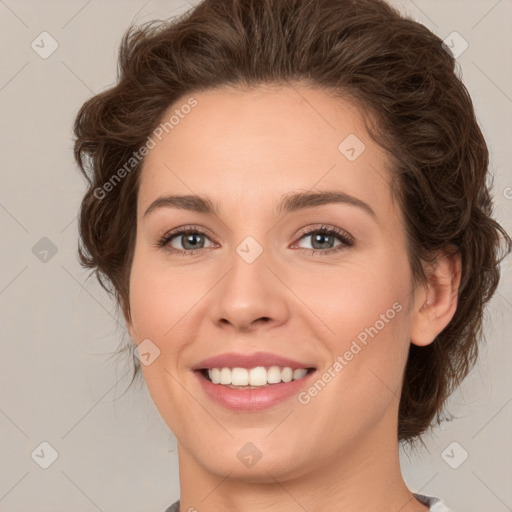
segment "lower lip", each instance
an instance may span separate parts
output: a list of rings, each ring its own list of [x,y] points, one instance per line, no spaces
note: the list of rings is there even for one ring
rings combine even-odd
[[[310,379],[317,371],[312,371],[300,379],[293,380],[288,383],[273,384],[259,389],[233,389],[220,384],[215,384],[207,379],[198,371],[194,371],[204,392],[215,402],[228,409],[240,411],[257,411],[269,408],[278,404],[297,394],[302,388],[309,384]]]

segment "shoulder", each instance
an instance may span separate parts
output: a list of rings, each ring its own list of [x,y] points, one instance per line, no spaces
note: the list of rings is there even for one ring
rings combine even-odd
[[[440,499],[436,497],[414,493],[413,492],[414,497],[419,501],[424,504],[430,506],[430,512],[453,512],[445,505],[444,505]]]
[[[179,512],[179,507],[180,501],[178,500],[175,502],[162,512]]]

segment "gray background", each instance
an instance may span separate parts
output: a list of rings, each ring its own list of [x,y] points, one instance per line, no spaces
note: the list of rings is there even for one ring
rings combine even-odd
[[[131,23],[177,15],[192,5],[181,0],[73,1],[0,0],[0,43],[3,50],[0,72],[0,110],[1,178],[0,195],[1,257],[0,278],[1,338],[0,379],[0,511],[161,511],[179,496],[175,439],[162,421],[144,386],[123,393],[128,383],[126,362],[107,357],[127,336],[115,317],[115,308],[93,277],[86,282],[87,272],[79,266],[76,255],[78,206],[85,186],[73,160],[71,127],[78,108],[86,99],[115,83],[117,50],[122,34]],[[488,311],[485,326],[486,339],[478,366],[450,400],[450,411],[454,418],[426,438],[427,449],[401,453],[406,484],[414,491],[440,496],[455,512],[504,511],[512,509],[512,450],[510,432],[512,420],[512,391],[509,365],[511,350],[509,335],[512,324],[511,257],[503,262],[503,279]],[[403,0],[396,4],[444,39],[456,30],[470,46],[458,58],[464,81],[474,100],[478,118],[490,148],[497,219],[512,232],[512,184],[510,135],[512,131],[511,0],[435,1]],[[45,30],[58,44],[58,49],[45,59],[30,46],[34,40],[42,47],[40,35]],[[52,449],[39,443],[48,442],[59,455],[46,470],[39,465],[50,461]],[[45,38],[44,49],[50,48],[50,40]]]

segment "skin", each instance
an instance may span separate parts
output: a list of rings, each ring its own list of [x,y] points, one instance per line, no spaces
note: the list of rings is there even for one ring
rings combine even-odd
[[[136,344],[148,338],[160,349],[160,355],[142,370],[151,398],[178,441],[181,511],[314,511],[420,512],[428,509],[414,498],[401,476],[397,438],[397,419],[402,377],[410,344],[427,345],[444,329],[456,311],[461,262],[457,255],[441,257],[427,285],[413,289],[406,250],[403,217],[389,190],[389,157],[370,139],[358,110],[347,101],[336,100],[320,90],[297,84],[294,88],[262,86],[252,90],[219,89],[193,94],[198,103],[148,154],[143,167],[137,205],[137,235],[130,281],[130,318],[126,318],[130,335]],[[403,307],[309,404],[300,404],[296,396],[266,411],[235,412],[217,405],[204,394],[190,367],[204,358],[227,352],[267,351],[313,363],[319,374],[328,369],[362,331],[371,326],[397,302]],[[371,204],[375,218],[360,208],[346,204],[328,204],[281,215],[275,212],[283,193],[337,189]],[[144,217],[145,210],[158,197],[171,193],[207,195],[219,209],[217,215],[163,207]],[[204,251],[194,255],[175,255],[156,243],[169,230],[190,224],[208,234],[197,239]],[[356,240],[354,245],[332,253],[326,251],[343,243],[338,239],[315,246],[315,234],[300,237],[305,228],[318,228],[323,224],[345,230]],[[349,134],[356,134],[367,148],[355,161],[349,161],[337,148]],[[261,255],[249,265],[235,249],[249,235],[264,249]],[[249,441],[263,454],[257,463],[247,468],[236,454]],[[169,245],[182,252],[191,251],[186,237],[177,236]],[[165,117],[188,100],[188,96],[171,107]]]

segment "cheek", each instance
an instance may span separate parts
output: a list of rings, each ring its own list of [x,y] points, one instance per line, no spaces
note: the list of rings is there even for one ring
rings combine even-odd
[[[410,288],[410,279],[406,255],[398,251],[392,252],[382,245],[360,254],[349,255],[337,265],[310,265],[302,272],[288,275],[290,286],[311,312],[314,312],[317,318],[323,326],[323,332],[319,331],[319,339],[350,339],[376,323],[382,332],[389,331],[387,324],[400,322],[405,316]],[[400,304],[393,308],[394,303]],[[399,314],[396,309],[402,309]]]
[[[174,389],[177,384],[172,376],[182,375],[184,364],[190,362],[190,350],[194,348],[194,341],[202,337],[199,331],[207,313],[205,306],[208,300],[208,293],[218,278],[218,272],[202,268],[194,269],[188,265],[170,267],[163,257],[155,258],[154,254],[141,249],[135,252],[130,279],[130,304],[134,334],[134,341],[151,340],[159,349],[157,364],[141,365],[142,372],[156,404],[159,399],[158,390],[167,397],[170,388]]]
[[[347,263],[333,268],[327,272],[325,266],[310,274],[307,283],[298,279],[293,288],[309,309],[317,314],[321,321],[315,320],[317,338],[325,343],[332,364],[341,356],[343,369],[339,365],[336,374],[343,377],[335,379],[344,390],[343,395],[348,397],[347,389],[357,390],[358,396],[366,398],[357,407],[392,396],[392,392],[400,394],[401,379],[409,345],[408,335],[409,317],[407,311],[410,291],[410,279],[406,255],[383,250],[372,252],[370,260],[359,259],[357,263]]]
[[[149,339],[159,348],[159,355],[150,365],[141,364],[141,370],[149,393],[158,410],[174,431],[179,432],[180,425],[176,421],[189,406],[190,397],[183,391],[181,382],[183,369],[179,367],[183,362],[183,357],[190,342],[196,338],[197,321],[191,321],[200,298],[206,291],[199,290],[196,281],[191,282],[190,275],[186,270],[175,269],[171,272],[167,269],[155,265],[154,257],[141,251],[135,253],[130,278],[130,305],[135,339],[139,344],[142,340]]]
[[[135,253],[130,278],[130,304],[133,322],[138,338],[148,338],[163,339],[169,336],[173,336],[175,331],[185,319],[185,315],[190,312],[201,296],[201,291],[198,287],[202,281],[197,279],[195,275],[193,279],[190,278],[191,269],[181,268],[175,268],[170,271],[168,267],[160,265],[160,257],[158,262],[148,253],[141,250]]]

